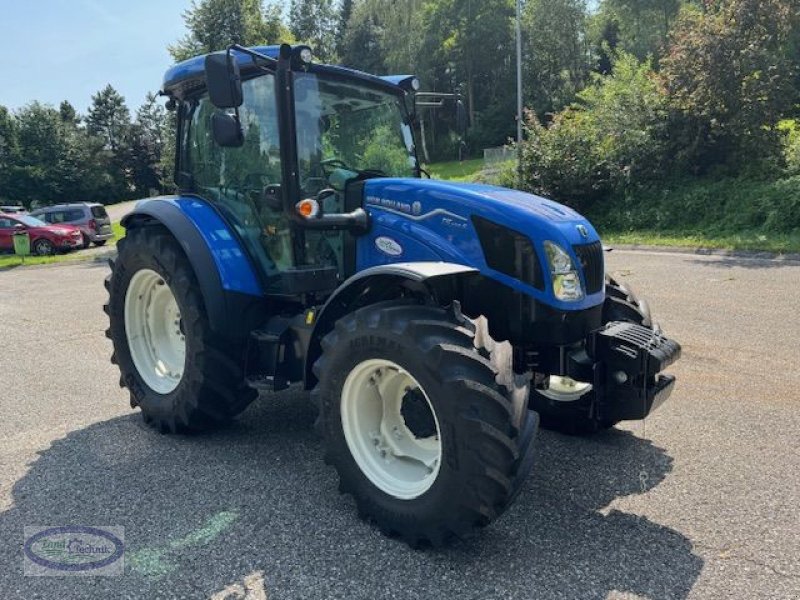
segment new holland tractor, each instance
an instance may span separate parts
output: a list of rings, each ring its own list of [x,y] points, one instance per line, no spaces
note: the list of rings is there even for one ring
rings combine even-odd
[[[230,421],[263,392],[304,385],[317,405],[326,461],[338,471],[341,490],[354,496],[360,516],[413,545],[440,544],[466,536],[497,518],[518,495],[534,461],[533,442],[539,424],[570,433],[592,433],[624,420],[642,419],[671,394],[675,379],[661,372],[679,356],[680,347],[654,327],[647,304],[604,273],[604,249],[592,224],[568,207],[527,193],[485,185],[432,181],[418,162],[413,139],[415,76],[376,76],[338,66],[315,64],[308,46],[253,47],[238,47],[181,62],[166,73],[162,91],[177,119],[175,195],[142,201],[123,221],[126,232],[106,283],[113,355],[132,406],[140,409],[145,421],[162,432],[196,432]]]

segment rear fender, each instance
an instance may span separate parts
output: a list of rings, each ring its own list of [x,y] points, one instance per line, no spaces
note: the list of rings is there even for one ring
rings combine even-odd
[[[216,334],[235,339],[243,339],[263,320],[265,304],[262,288],[255,269],[234,233],[211,205],[201,199],[192,197],[168,197],[149,200],[139,203],[136,208],[122,219],[122,225],[127,229],[150,226],[162,226],[168,230],[184,250],[197,278],[211,328]]]
[[[426,296],[437,300],[448,296],[448,291],[454,292],[460,279],[479,273],[476,268],[458,264],[441,262],[417,262],[382,265],[366,269],[351,277],[340,286],[317,313],[314,318],[314,325],[305,358],[305,384],[307,389],[312,389],[318,380],[311,369],[322,353],[321,339],[332,330],[337,320],[347,314],[364,306],[395,298],[402,294],[416,294]]]

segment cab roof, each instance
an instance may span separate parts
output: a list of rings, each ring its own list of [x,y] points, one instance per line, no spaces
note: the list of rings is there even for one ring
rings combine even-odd
[[[204,71],[206,55],[200,55],[174,65],[166,72],[161,90],[168,95],[180,97],[205,86],[205,76]],[[327,73],[353,79],[359,80],[366,84],[382,88],[388,92],[400,94],[406,93],[402,84],[413,76],[405,75],[391,75],[383,77],[370,74],[343,66],[329,65],[313,63],[308,68],[310,72]],[[249,56],[234,50],[233,54],[237,57],[243,76],[255,70],[253,60]],[[249,49],[277,60],[280,47],[277,45],[252,47]]]

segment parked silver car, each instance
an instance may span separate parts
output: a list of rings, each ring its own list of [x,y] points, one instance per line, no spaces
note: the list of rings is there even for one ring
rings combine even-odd
[[[83,238],[84,249],[92,243],[100,247],[114,236],[111,225],[111,221],[103,205],[95,203],[70,203],[39,208],[31,213],[31,216],[38,218],[50,224],[69,224],[80,228]]]

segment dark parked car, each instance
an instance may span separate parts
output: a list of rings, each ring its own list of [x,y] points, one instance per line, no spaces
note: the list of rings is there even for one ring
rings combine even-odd
[[[8,205],[4,206],[0,206],[0,213],[11,214],[24,214],[28,211],[22,206],[16,205]]]
[[[103,205],[95,203],[72,203],[45,207],[33,211],[31,215],[53,225],[62,224],[68,224],[80,228],[83,239],[83,248],[87,247],[92,243],[98,246],[104,245],[108,239],[114,238],[110,219]]]
[[[62,225],[52,226],[36,218],[26,215],[12,214],[0,214],[0,252],[13,251],[13,235],[16,231],[25,230],[29,234],[32,254],[43,256],[53,254],[59,251],[68,251],[82,247],[83,241],[80,229],[69,225]]]

